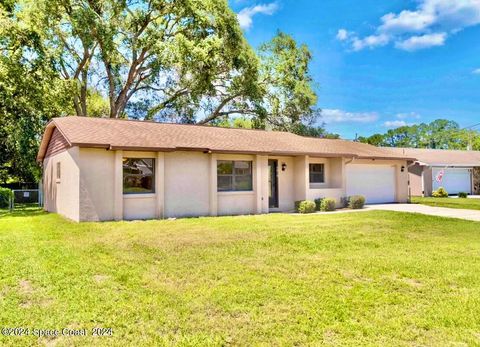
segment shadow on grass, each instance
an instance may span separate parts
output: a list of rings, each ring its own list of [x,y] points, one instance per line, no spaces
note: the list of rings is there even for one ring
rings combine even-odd
[[[46,214],[48,212],[46,212],[40,207],[36,204],[16,204],[14,209],[10,211],[9,209],[0,209],[0,218],[3,217],[32,217]]]

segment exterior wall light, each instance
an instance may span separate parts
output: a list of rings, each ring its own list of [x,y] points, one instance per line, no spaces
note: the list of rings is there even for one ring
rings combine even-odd
[[[286,163],[282,163],[281,167],[282,171],[285,171],[287,167],[287,164]]]

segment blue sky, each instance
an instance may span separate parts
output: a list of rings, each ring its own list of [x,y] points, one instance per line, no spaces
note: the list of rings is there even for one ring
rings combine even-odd
[[[480,0],[355,1],[351,0],[280,0],[274,1],[230,0],[231,7],[239,14],[239,19],[248,40],[255,47],[268,40],[279,30],[291,34],[297,41],[308,45],[314,56],[311,68],[319,98],[319,105],[324,111],[323,121],[329,131],[340,133],[345,138],[354,138],[355,134],[364,135],[385,131],[395,126],[431,121],[438,118],[445,118],[454,120],[464,127],[480,122]]]

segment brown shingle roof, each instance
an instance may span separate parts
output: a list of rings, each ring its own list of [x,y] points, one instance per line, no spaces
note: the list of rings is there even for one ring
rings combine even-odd
[[[439,165],[452,166],[480,166],[480,151],[447,150],[437,149],[426,149],[404,148],[387,148],[392,153],[417,158],[418,162],[433,166]]]
[[[70,146],[96,147],[112,149],[165,151],[184,150],[195,150],[231,153],[241,153],[297,155],[305,154],[315,156],[339,156],[365,158],[392,159],[408,159],[402,154],[397,154],[383,148],[379,148],[366,144],[342,140],[312,138],[300,136],[287,132],[223,128],[219,127],[164,123],[100,118],[76,117],[63,117],[54,119],[47,125],[37,158],[42,161],[53,129],[57,128],[68,142]]]

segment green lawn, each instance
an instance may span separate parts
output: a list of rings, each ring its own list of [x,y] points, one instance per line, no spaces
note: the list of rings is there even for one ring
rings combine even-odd
[[[113,337],[69,337],[45,338],[0,336],[0,345],[18,346],[36,344],[53,346],[170,345],[347,345],[409,346],[416,345],[444,346],[480,345],[480,223],[420,215],[380,211],[322,215],[289,215],[283,214],[138,222],[72,223],[56,215],[31,210],[1,215],[0,220],[0,323],[1,327],[50,328],[113,328]]]
[[[460,198],[444,198],[422,197],[412,197],[412,203],[422,204],[430,206],[441,207],[464,209],[480,210],[480,199],[472,198],[466,198],[468,199]]]

